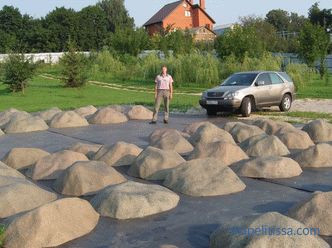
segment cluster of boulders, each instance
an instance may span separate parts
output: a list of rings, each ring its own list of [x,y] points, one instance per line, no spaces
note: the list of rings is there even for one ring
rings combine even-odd
[[[20,133],[46,130],[49,128],[59,128],[82,127],[87,126],[90,124],[113,124],[126,122],[129,120],[150,120],[152,117],[152,111],[143,106],[139,105],[132,106],[127,108],[115,105],[115,106],[104,107],[99,109],[91,105],[83,107],[70,111],[63,111],[57,107],[47,110],[31,114],[24,111],[20,111],[16,109],[12,108],[0,113],[0,135],[7,133]]]
[[[176,207],[180,200],[180,194],[196,197],[219,196],[237,193],[245,190],[246,186],[241,177],[272,179],[297,177],[302,173],[303,168],[312,167],[332,167],[332,145],[327,142],[332,142],[332,125],[322,120],[315,121],[306,125],[300,130],[287,123],[268,120],[258,120],[248,124],[237,122],[229,122],[221,128],[209,122],[200,122],[189,125],[182,132],[169,128],[157,129],[149,135],[149,145],[143,149],[134,144],[119,142],[112,145],[87,144],[79,143],[60,151],[51,154],[43,150],[35,148],[15,148],[8,152],[0,164],[0,218],[6,218],[6,230],[5,237],[6,247],[45,247],[56,246],[89,233],[97,225],[99,215],[122,220],[136,218],[140,218],[170,210]],[[273,236],[232,236],[230,226],[253,227],[259,227],[264,225],[303,228],[310,226],[319,227],[323,235],[332,236],[332,214],[329,210],[332,202],[332,192],[322,193],[317,192],[310,198],[291,209],[287,216],[272,212],[257,216],[240,219],[225,225],[212,234],[210,247],[264,247],[269,246],[282,247],[284,243],[291,247],[329,247],[327,243],[317,236],[283,236],[277,238]],[[109,107],[97,110],[92,105],[72,111],[63,112],[57,108],[39,114],[51,127],[57,123],[70,123],[78,116],[87,123],[112,123],[125,121],[129,118],[142,119],[147,112],[136,105],[125,114],[123,109]],[[51,180],[52,189],[42,188],[34,181]],[[92,196],[89,202],[79,197]],[[11,110],[12,115],[18,112]],[[19,113],[15,118],[21,118]]]

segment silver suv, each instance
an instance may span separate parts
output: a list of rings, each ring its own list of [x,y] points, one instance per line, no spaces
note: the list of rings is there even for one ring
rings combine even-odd
[[[259,71],[255,72],[247,72],[235,73],[225,80],[221,85],[203,92],[201,99],[199,102],[202,107],[206,109],[208,115],[215,115],[219,112],[239,110],[244,117],[250,116],[251,112],[262,107],[279,106],[280,111],[287,111],[291,108],[292,102],[295,98],[295,88],[292,79],[285,72],[263,71]]]

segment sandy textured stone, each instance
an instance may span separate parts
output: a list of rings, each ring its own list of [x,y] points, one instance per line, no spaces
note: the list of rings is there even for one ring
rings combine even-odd
[[[103,161],[104,162],[110,166],[116,166],[131,165],[142,151],[142,149],[137,146],[136,145],[124,142],[118,142],[113,145],[106,145],[104,146],[95,154],[94,159],[95,160]]]
[[[312,167],[316,168],[323,167],[332,167],[332,145],[324,143],[321,143],[304,150],[292,155],[292,158],[296,161],[302,166],[300,167]]]
[[[85,155],[89,158],[93,158],[94,156],[102,146],[103,145],[96,144],[78,143],[77,143],[67,149],[69,150],[81,153]]]
[[[80,237],[87,234],[93,230],[97,224],[99,219],[99,215],[86,200],[84,200],[77,198],[65,198],[44,205],[30,211],[16,218],[10,223],[5,232],[5,247],[12,248],[26,248],[49,247],[58,246],[69,241]]]
[[[107,165],[106,163],[98,161],[85,161],[83,162],[77,162],[65,170],[58,178],[55,182],[53,188],[59,193],[65,195],[73,196],[92,195],[104,188],[111,185],[122,183],[128,181],[122,175],[113,168]]]
[[[269,119],[260,119],[253,122],[253,125],[255,125],[259,127],[264,130],[267,134],[272,135],[273,135],[279,131],[281,129],[287,129],[291,130],[296,128],[295,127],[289,123],[280,121],[276,121]]]
[[[25,168],[36,163],[39,159],[48,155],[50,155],[50,153],[38,148],[13,148],[6,154],[3,160],[4,163],[11,167],[15,169],[20,169]]]
[[[167,187],[177,192],[193,196],[210,196],[225,195],[242,191],[244,190],[246,186],[230,168],[223,164],[220,160],[208,158],[209,159],[197,159],[182,163],[177,167],[168,171],[165,180],[163,184]]]
[[[88,105],[88,106],[81,107],[75,110],[76,113],[83,117],[86,117],[92,115],[98,111],[98,109],[92,105]]]
[[[158,185],[137,183],[138,182],[128,181],[128,182],[121,184],[108,187],[96,195],[91,201],[91,203],[94,207],[102,216],[106,216],[118,219],[125,219],[140,218],[170,210],[176,207],[179,201],[180,197],[168,189]]]
[[[9,181],[5,184],[0,187],[0,218],[5,218],[22,212],[27,211],[45,204],[52,201],[56,200],[57,197],[56,194],[52,193],[41,188],[27,180],[23,179],[19,180],[15,180]]]
[[[65,150],[49,155],[38,160],[33,167],[28,169],[27,175],[34,180],[46,180],[55,179],[59,176],[62,171],[66,169],[74,163],[78,161],[88,161],[88,158],[84,154],[66,150]]]
[[[205,144],[200,144],[196,146],[192,153],[191,152],[188,158],[189,160],[201,158],[215,158],[222,162],[223,164],[228,165],[249,158],[245,152],[238,146],[234,144],[230,143],[222,142],[215,142],[211,143]]]
[[[53,128],[60,128],[79,127],[88,126],[89,124],[86,119],[80,116],[80,115],[73,111],[68,111],[64,112],[61,112],[55,115],[50,122],[50,127]]]
[[[129,110],[127,114],[129,118],[129,119],[134,120],[151,120],[153,115],[153,112],[145,107],[141,105],[138,105],[134,106]]]
[[[26,132],[41,131],[46,130],[49,128],[45,121],[39,117],[35,117],[29,116],[25,117],[19,116],[15,116],[17,117],[12,117],[12,118],[7,124],[5,128],[5,132],[8,133],[21,133]]]
[[[155,180],[163,180],[165,176],[167,169],[173,168],[177,166],[185,161],[179,154],[174,151],[167,151],[163,150],[153,147],[147,147],[135,160],[131,167],[128,169],[128,174],[135,177],[139,177],[144,179]]]
[[[331,124],[324,120],[315,120],[305,125],[302,129],[304,131],[308,133],[311,138],[315,143],[326,142],[332,141],[332,124]]]
[[[15,169],[12,168],[0,161],[0,176],[12,177],[17,178],[25,178],[25,176]]]
[[[314,145],[314,144],[310,137],[306,132],[296,129],[292,130],[279,130],[276,134],[277,137],[286,145],[288,149],[293,150],[307,149],[309,147]]]
[[[4,133],[0,128],[0,136],[4,135]]]
[[[63,111],[57,107],[56,107],[43,111],[36,113],[36,116],[38,116],[44,120],[45,122],[49,123],[55,115]]]
[[[193,147],[188,140],[184,138],[180,132],[175,129],[161,128],[163,129],[157,129],[153,132],[150,135],[150,145],[164,150],[173,150],[180,154],[185,154],[191,152],[193,149]]]
[[[240,146],[248,155],[249,156],[253,157],[266,156],[284,156],[289,154],[290,153],[287,147],[281,142],[279,138],[273,135],[266,135],[262,134],[264,135],[257,135],[250,138],[244,141],[240,144]]]
[[[265,132],[260,128],[254,125],[249,125],[244,123],[238,122],[228,131],[232,136],[234,138],[235,142],[240,143],[249,138],[258,135],[265,134]],[[226,126],[225,130],[227,131],[228,127]]]
[[[190,143],[195,146],[199,143],[211,143],[219,141],[222,141],[235,144],[234,140],[230,134],[224,130],[219,128],[213,124],[211,123],[205,123],[198,128],[194,134],[193,133],[189,139]]]
[[[246,177],[259,178],[275,179],[276,178],[289,178],[293,177],[298,176],[303,172],[299,164],[295,161],[289,158],[284,157],[272,156],[267,157],[261,157],[239,163],[241,164],[240,168],[237,172],[237,175]]]
[[[332,192],[318,192],[313,194],[307,199],[295,205],[289,212],[289,216],[305,224],[306,226],[318,228],[320,229],[320,235],[332,236]]]
[[[0,113],[0,128],[3,129],[4,129],[7,124],[12,118],[16,116],[20,116],[25,117],[30,116],[27,112],[16,110],[18,109],[11,108],[5,111]]]
[[[89,122],[92,124],[113,124],[127,122],[128,120],[127,116],[124,114],[118,111],[117,111],[111,107],[106,107],[99,110],[93,115],[89,118]]]
[[[273,227],[281,229],[282,228],[286,228],[286,234],[290,229],[294,232],[299,229],[310,228],[299,222],[293,219],[276,212],[270,212],[257,216],[258,215],[234,219],[215,231],[210,237],[210,248],[229,247],[239,247],[255,248],[272,247],[295,248],[293,247],[310,248],[314,247],[327,248],[331,247],[325,241],[318,236],[312,235],[269,235],[269,227],[273,233],[273,229]],[[262,233],[266,233],[266,235],[235,235],[231,231],[233,227],[238,227],[242,230],[250,228],[249,230],[260,229]]]
[[[194,122],[186,126],[183,130],[183,132],[188,134],[191,135],[195,133],[199,127],[205,124],[209,123],[211,122],[205,121],[200,121],[198,122]]]

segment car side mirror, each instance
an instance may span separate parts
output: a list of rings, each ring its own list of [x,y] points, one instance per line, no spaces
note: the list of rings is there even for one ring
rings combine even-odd
[[[258,81],[254,84],[257,86],[261,86],[265,85],[265,82],[263,81]]]

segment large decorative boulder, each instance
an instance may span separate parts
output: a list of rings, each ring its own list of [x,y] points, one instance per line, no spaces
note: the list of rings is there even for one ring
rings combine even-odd
[[[207,121],[201,121],[199,122],[194,122],[186,126],[183,130],[183,132],[188,134],[191,135],[195,133],[199,127],[203,125],[208,123],[209,124],[211,123]]]
[[[0,136],[4,135],[4,133],[0,128]]]
[[[6,154],[3,160],[4,163],[11,167],[15,169],[22,169],[30,166],[37,162],[40,158],[50,155],[51,154],[41,149],[35,148],[13,148]]]
[[[134,144],[132,144],[124,142],[118,142],[113,145],[106,145],[101,148],[94,156],[94,160],[102,161],[109,165],[110,166],[116,166],[131,165],[142,151],[143,150]]]
[[[163,128],[165,129],[158,129],[151,133],[150,138],[150,145],[158,148],[164,150],[173,150],[180,154],[185,154],[191,152],[193,149],[193,147],[188,140],[183,137],[180,132],[175,129],[169,129]]]
[[[234,140],[230,134],[224,130],[219,128],[213,124],[211,123],[205,123],[198,128],[194,134],[193,133],[189,139],[190,143],[195,146],[199,143],[211,143],[219,141],[221,141],[235,144]]]
[[[332,192],[326,192],[322,193],[318,192],[313,194],[310,198],[300,202],[294,207],[289,211],[289,216],[303,223],[307,226],[312,227],[319,228],[320,234],[327,236],[332,236]]]
[[[280,247],[291,248],[295,247],[308,248],[316,247],[325,248],[330,248],[329,244],[319,237],[317,232],[316,235],[304,235],[304,231],[311,228],[293,219],[276,212],[269,212],[258,216],[243,217],[239,219],[235,219],[215,231],[210,237],[210,248],[216,248],[223,247],[227,248],[234,247]],[[301,235],[296,235],[299,230]],[[241,230],[235,230],[238,226]],[[283,231],[284,229],[284,233],[280,233]]]
[[[38,160],[33,167],[28,169],[27,175],[34,180],[46,180],[57,179],[61,172],[66,169],[74,163],[78,161],[88,161],[88,158],[84,154],[66,150],[64,150],[59,152],[49,155]]]
[[[122,175],[113,168],[107,165],[106,163],[98,161],[85,161],[83,162],[77,162],[65,170],[58,178],[55,182],[53,188],[59,193],[65,195],[73,196],[92,195],[98,191],[110,185],[122,183],[128,181]]]
[[[12,108],[0,113],[0,128],[4,129],[6,125],[13,117],[18,116],[27,117],[31,115],[26,112],[17,110],[17,109]]]
[[[79,127],[88,126],[89,124],[86,119],[80,116],[80,115],[73,111],[68,111],[64,112],[61,112],[55,115],[50,122],[50,127],[53,128],[60,128]]]
[[[246,123],[237,122],[228,132],[231,134],[235,141],[235,142],[240,143],[249,138],[253,136],[258,135],[265,134],[265,132],[260,128],[256,126],[252,125],[244,124]],[[225,130],[227,131],[227,125]]]
[[[275,179],[276,178],[289,178],[293,177],[298,176],[303,172],[299,164],[295,161],[289,158],[284,157],[272,156],[268,157],[261,157],[257,158],[241,163],[240,168],[237,172],[238,175],[246,177],[259,178]]]
[[[331,124],[324,120],[315,120],[305,125],[302,129],[304,131],[308,133],[312,140],[316,143],[327,142],[332,141],[332,124]]]
[[[128,121],[128,119],[126,115],[120,112],[115,110],[111,107],[106,107],[99,110],[93,115],[89,118],[89,122],[92,124],[114,124],[126,122]]]
[[[135,105],[137,106],[134,106],[129,110],[127,114],[129,118],[129,119],[134,120],[148,120],[152,119],[153,113],[153,112],[145,107],[140,105]]]
[[[89,106],[81,107],[75,110],[76,113],[85,118],[86,117],[92,115],[98,111],[98,109],[92,105],[87,105]]]
[[[249,156],[253,157],[266,156],[284,156],[289,154],[290,153],[287,147],[281,142],[279,138],[273,135],[257,135],[250,138],[249,138],[241,143],[240,146],[248,155]]]
[[[295,129],[295,127],[289,123],[280,121],[274,121],[270,119],[260,119],[253,122],[253,125],[255,125],[259,127],[264,130],[267,134],[272,135],[273,135],[281,129],[286,129],[290,130]]]
[[[225,165],[229,165],[236,162],[249,158],[245,152],[238,146],[234,144],[230,143],[222,142],[218,141],[220,142],[216,142],[205,144],[198,144],[193,151],[189,156],[188,158],[189,160],[201,158],[215,158],[222,162]]]
[[[139,155],[129,169],[128,174],[132,176],[150,180],[163,180],[168,169],[173,168],[186,161],[178,154],[174,151],[167,151],[152,147],[148,146],[144,151],[142,151]]]
[[[193,196],[210,196],[225,195],[242,191],[245,189],[245,185],[232,170],[217,159],[207,158],[209,159],[200,159],[188,161],[181,164],[177,167],[168,171],[167,175],[163,184],[174,191]]]
[[[306,149],[314,145],[314,144],[309,135],[305,132],[297,129],[291,130],[286,130],[280,129],[275,135],[286,145],[288,149],[293,150],[297,150]]]
[[[332,145],[324,143],[320,143],[307,149],[292,155],[292,158],[296,161],[302,166],[300,167],[317,167],[315,168],[324,167],[332,167]]]
[[[15,214],[23,212],[40,206],[57,199],[56,194],[47,191],[35,185],[29,181],[24,179],[25,180],[17,180],[17,178],[10,183],[10,181],[4,185],[0,186],[0,218],[6,218]]]
[[[5,128],[5,132],[8,133],[21,133],[26,132],[41,131],[46,130],[49,128],[45,121],[39,117],[35,117],[29,116],[28,117],[16,116],[11,119],[7,124]]]
[[[0,176],[7,177],[11,177],[24,179],[25,177],[25,176],[15,169],[12,168],[8,166],[2,162],[0,160]]]
[[[91,203],[94,207],[102,216],[106,216],[118,219],[125,219],[140,218],[170,210],[176,207],[179,201],[180,197],[168,189],[158,185],[137,183],[138,182],[129,181],[125,183],[108,187],[96,195],[91,201]]]
[[[99,219],[99,215],[86,200],[78,199],[80,198],[64,198],[41,206],[15,218],[6,229],[5,234],[5,247],[11,248],[50,247],[58,246],[69,241],[80,237],[87,234],[93,230],[97,224]]]
[[[98,151],[102,146],[103,145],[96,144],[78,143],[75,144],[69,148],[67,149],[72,151],[81,153],[85,155],[89,158],[93,158],[93,157]]]
[[[35,116],[38,116],[44,120],[45,122],[49,123],[55,115],[61,112],[62,112],[62,110],[56,107],[52,108],[35,114],[37,115]]]

